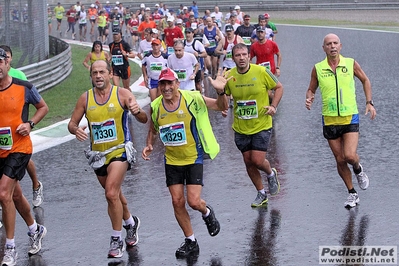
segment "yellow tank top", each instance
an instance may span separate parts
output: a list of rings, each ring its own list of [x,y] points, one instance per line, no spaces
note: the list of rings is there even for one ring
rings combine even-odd
[[[103,14],[102,16],[99,16],[98,19],[98,26],[101,27],[105,27],[106,25],[106,18]]]
[[[106,61],[105,55],[104,51],[101,51],[100,57],[97,57],[95,53],[96,52],[91,52],[91,54],[90,61],[92,65],[95,61],[99,60],[103,60]]]
[[[110,93],[109,99],[103,104],[98,104],[96,101],[93,89],[88,90],[87,95],[86,117],[88,121],[88,125],[90,130],[91,150],[96,151],[101,151],[101,152],[124,143],[131,139],[128,124],[128,113],[121,105],[118,98],[118,87],[113,86]],[[125,150],[123,147],[114,151],[106,155],[106,160],[105,164],[108,164],[111,158],[121,157]]]
[[[159,105],[159,117],[158,115],[159,131],[160,137],[165,146],[165,156],[166,164],[173,165],[186,165],[203,162],[203,151],[195,125],[195,120],[188,110],[184,99],[181,96],[179,106],[176,110],[171,111],[165,110],[163,103]]]

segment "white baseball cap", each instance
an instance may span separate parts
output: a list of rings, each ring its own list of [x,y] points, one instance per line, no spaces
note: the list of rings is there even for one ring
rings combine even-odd
[[[241,8],[239,7],[241,6],[236,5],[234,9],[236,10]]]
[[[91,4],[91,7],[94,8],[96,6],[93,4]]]
[[[119,5],[119,1],[116,1],[116,5]]]
[[[107,1],[106,0],[106,4],[109,4],[111,2]]]
[[[140,8],[145,8],[145,4],[143,2],[140,6]]]
[[[174,22],[174,17],[173,16],[169,16],[167,19],[167,22]]]

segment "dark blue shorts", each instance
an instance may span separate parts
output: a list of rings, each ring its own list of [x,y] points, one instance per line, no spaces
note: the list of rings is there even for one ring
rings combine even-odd
[[[272,129],[267,129],[269,130],[264,130],[252,135],[248,135],[242,134],[235,132],[235,142],[238,149],[243,153],[247,151],[252,150],[262,151],[266,152],[270,143],[272,131]]]

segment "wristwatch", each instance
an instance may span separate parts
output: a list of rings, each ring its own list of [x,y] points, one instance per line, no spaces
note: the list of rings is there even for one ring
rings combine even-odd
[[[369,104],[373,106],[374,106],[373,100],[369,100],[371,101],[366,101],[366,105]]]
[[[29,120],[26,122],[29,123],[32,130],[34,128],[35,124],[33,121]]]

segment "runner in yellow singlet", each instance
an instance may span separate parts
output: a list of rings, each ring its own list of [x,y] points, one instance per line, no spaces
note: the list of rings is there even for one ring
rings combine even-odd
[[[108,205],[108,213],[112,226],[110,246],[108,254],[108,258],[118,258],[123,256],[124,246],[122,239],[122,219],[125,223],[126,235],[125,241],[127,246],[134,246],[139,242],[138,229],[140,225],[140,219],[130,213],[127,201],[121,189],[126,172],[134,161],[132,154],[133,150],[129,128],[127,124],[129,112],[140,123],[147,123],[147,115],[140,107],[131,91],[111,85],[112,73],[110,64],[102,60],[96,60],[91,67],[91,75],[94,87],[80,96],[68,125],[68,130],[81,142],[89,138],[85,130],[87,126],[79,127],[80,122],[85,114],[88,121],[88,127],[90,131],[90,151],[87,151],[89,161],[96,175],[99,182],[105,191],[105,195]]]
[[[172,200],[175,216],[185,236],[185,242],[177,249],[175,254],[177,258],[195,257],[199,255],[199,246],[194,234],[189,215],[186,208],[186,201],[192,209],[200,212],[211,236],[216,236],[220,230],[220,225],[213,210],[201,197],[203,182],[203,160],[206,152],[212,160],[219,153],[219,147],[211,127],[208,114],[208,108],[221,111],[227,109],[227,98],[224,92],[224,86],[227,81],[211,80],[212,84],[218,94],[217,99],[202,96],[199,91],[179,90],[180,81],[177,74],[169,68],[161,71],[158,85],[161,95],[151,103],[152,118],[147,138],[147,144],[142,153],[143,159],[148,160],[153,148],[153,144],[158,133],[165,147],[165,167],[166,181]],[[185,197],[185,187],[187,192]]]
[[[268,181],[269,193],[274,196],[280,191],[280,185],[277,176],[277,170],[271,167],[269,161],[265,159],[272,133],[272,117],[276,113],[278,105],[283,94],[283,86],[269,70],[262,66],[250,64],[250,58],[248,47],[243,43],[239,43],[234,46],[232,50],[232,54],[236,67],[231,69],[230,74],[233,78],[227,82],[226,88],[226,94],[233,96],[234,102],[233,110],[234,116],[233,129],[235,133],[235,141],[237,148],[241,151],[249,177],[257,190],[257,195],[255,199],[251,204],[252,207],[258,207],[267,204],[268,200],[261,177],[260,170],[266,173]],[[269,104],[268,90],[275,90],[271,104]]]
[[[83,64],[89,71],[90,69],[90,67],[95,61],[100,60],[110,62],[111,59],[109,54],[108,52],[103,50],[103,47],[101,41],[94,41],[93,44],[91,52],[88,53],[84,60]],[[90,61],[90,65],[89,63]]]

